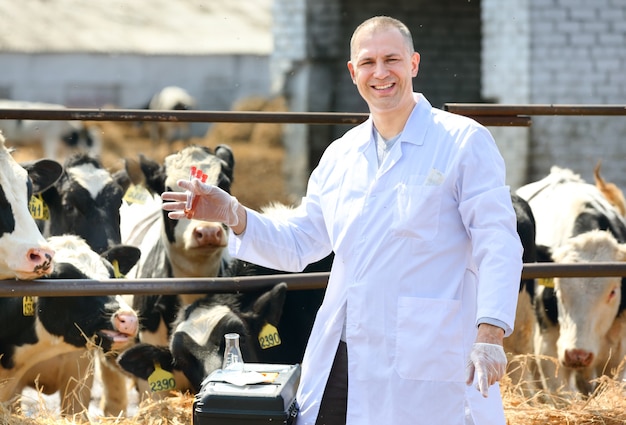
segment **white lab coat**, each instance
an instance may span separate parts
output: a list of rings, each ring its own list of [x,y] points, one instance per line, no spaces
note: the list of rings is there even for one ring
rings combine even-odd
[[[290,221],[272,222],[250,210],[245,234],[230,239],[230,251],[234,256],[263,265],[296,272],[334,250],[335,258],[325,298],[313,327],[302,365],[301,381],[297,396],[301,409],[298,424],[314,425],[346,316],[349,377],[347,424],[386,424],[403,425],[426,424],[505,424],[498,384],[491,387],[487,400],[473,387],[465,385],[465,366],[476,335],[476,318],[495,318],[508,325],[507,334],[512,331],[522,263],[522,248],[516,230],[516,221],[505,179],[505,165],[489,132],[473,120],[433,108],[421,94],[415,94],[417,103],[401,135],[379,168],[377,162],[371,119],[353,129],[330,145],[310,177],[307,194]]]

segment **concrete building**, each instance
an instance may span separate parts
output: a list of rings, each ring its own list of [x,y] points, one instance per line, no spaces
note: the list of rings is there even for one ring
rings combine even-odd
[[[271,28],[272,20],[271,0],[239,0],[232,2],[213,0],[109,0],[101,2],[87,2],[80,0],[0,0],[0,16],[4,17],[0,30],[0,98],[64,104],[69,107],[83,107],[90,108],[113,105],[123,108],[140,108],[146,105],[152,95],[165,86],[174,85],[184,88],[197,99],[199,110],[229,110],[236,99],[253,95],[267,95],[270,89],[269,72],[269,56],[273,47]],[[195,133],[204,134],[207,124],[194,124]]]

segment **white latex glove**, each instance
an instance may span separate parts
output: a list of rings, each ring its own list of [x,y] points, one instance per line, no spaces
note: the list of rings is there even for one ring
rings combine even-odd
[[[163,203],[163,209],[169,211],[168,216],[173,219],[190,218],[201,220],[219,222],[223,223],[230,227],[238,225],[239,219],[237,215],[237,210],[239,203],[236,198],[225,191],[214,185],[203,183],[197,179],[190,180],[180,180],[177,182],[178,186],[194,194],[193,208],[187,213],[185,211],[185,206],[187,198],[186,192],[164,192],[160,197],[165,201],[175,201]]]
[[[502,346],[497,344],[481,343],[475,343],[466,366],[466,384],[471,385],[474,380],[474,376],[476,373],[476,387],[486,399],[488,396],[488,388],[504,376],[506,370],[507,360],[506,355]]]

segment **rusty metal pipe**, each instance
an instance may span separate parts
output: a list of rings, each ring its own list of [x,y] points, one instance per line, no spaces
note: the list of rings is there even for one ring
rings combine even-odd
[[[303,290],[324,288],[328,281],[329,272],[303,273],[225,278],[190,278],[182,279],[170,278],[148,279],[118,279],[101,281],[84,279],[80,280],[71,280],[67,279],[22,281],[8,280],[0,281],[0,297],[27,296],[86,296],[95,295],[134,294],[151,295],[158,294],[246,292],[266,288],[280,282],[286,282],[290,290]],[[525,263],[522,273],[522,278],[559,277],[605,277],[626,276],[626,263],[618,262],[608,263],[563,264],[545,263]]]

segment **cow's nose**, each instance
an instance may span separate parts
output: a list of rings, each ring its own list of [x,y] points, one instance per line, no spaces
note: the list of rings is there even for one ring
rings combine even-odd
[[[224,231],[221,225],[210,226],[206,226],[202,225],[204,226],[199,226],[194,229],[193,236],[198,246],[220,246],[224,245]]]
[[[50,249],[41,247],[39,248],[32,248],[27,251],[26,256],[26,261],[30,264],[32,268],[37,274],[42,275],[51,273],[53,268],[52,264],[52,260],[54,256],[55,252]]]
[[[586,350],[580,349],[570,349],[565,351],[565,366],[575,368],[588,367],[592,362],[594,357],[593,353]]]
[[[113,323],[114,329],[123,334],[128,335],[134,337],[138,334],[138,320],[136,314],[129,312],[120,312],[114,316]]]

